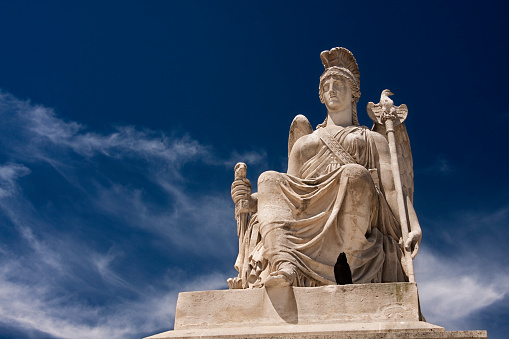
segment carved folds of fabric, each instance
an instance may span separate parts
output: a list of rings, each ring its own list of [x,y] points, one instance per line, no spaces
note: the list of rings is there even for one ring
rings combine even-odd
[[[343,129],[333,136],[358,164],[343,164],[324,143],[317,153],[302,166],[299,177],[272,171],[263,173],[258,180],[258,212],[251,217],[244,241],[244,252],[239,254],[236,265],[240,277],[249,283],[245,287],[252,287],[263,282],[270,272],[275,272],[282,263],[288,262],[298,268],[294,286],[317,286],[335,284],[333,268],[339,253],[345,252],[351,269],[354,283],[407,281],[401,263],[401,249],[398,243],[401,233],[399,223],[390,209],[383,194],[374,183],[372,173],[378,173],[378,159],[372,131],[364,127],[352,126]]]

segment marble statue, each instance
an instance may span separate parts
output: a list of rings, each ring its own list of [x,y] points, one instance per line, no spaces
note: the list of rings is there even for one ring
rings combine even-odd
[[[413,167],[409,140],[404,122],[407,112],[406,105],[395,106],[389,96],[393,94],[388,90],[383,90],[379,104],[368,103],[368,114],[374,122],[373,128],[360,126],[357,117],[357,105],[360,95],[359,69],[353,54],[345,48],[334,48],[320,54],[325,70],[320,78],[319,95],[327,110],[325,121],[314,130],[305,116],[297,115],[291,124],[288,145],[288,173],[269,171],[262,173],[258,180],[258,193],[252,193],[250,183],[246,176],[246,164],[237,163],[231,194],[236,207],[235,213],[239,238],[239,253],[235,265],[240,275],[227,281],[230,288],[247,288],[281,286],[309,287],[336,284],[334,269],[339,254],[344,252],[350,269],[353,284],[414,281],[412,261],[418,251],[422,233],[413,206]]]

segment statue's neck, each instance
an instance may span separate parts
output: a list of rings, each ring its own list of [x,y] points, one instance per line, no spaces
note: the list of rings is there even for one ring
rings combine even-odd
[[[328,111],[327,124],[327,126],[331,126],[333,125],[338,126],[345,127],[353,125],[352,116],[352,111],[351,107],[341,111]]]

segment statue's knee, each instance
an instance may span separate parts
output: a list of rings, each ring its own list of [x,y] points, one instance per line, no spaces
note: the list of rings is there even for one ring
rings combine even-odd
[[[273,171],[266,171],[261,174],[258,179],[258,189],[259,191],[264,189],[264,187],[270,187],[278,184],[281,180],[281,175],[279,172]]]
[[[360,165],[356,164],[348,164],[343,166],[342,175],[342,177],[348,177],[350,181],[354,180],[352,181],[370,182],[372,181],[371,176],[368,170],[364,167]]]

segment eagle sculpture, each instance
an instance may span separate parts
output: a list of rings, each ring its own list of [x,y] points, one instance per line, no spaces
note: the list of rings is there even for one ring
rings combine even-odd
[[[399,106],[394,106],[394,102],[389,96],[394,95],[390,90],[386,89],[381,92],[380,102],[377,104],[372,103],[374,102],[369,102],[367,106],[367,111],[369,116],[374,122],[378,122],[379,124],[383,124],[386,119],[391,118],[394,120],[394,125],[397,125],[406,119],[408,112],[407,106],[403,104]]]
[[[409,139],[404,121],[408,113],[408,109],[406,105],[394,106],[393,100],[390,98],[393,94],[390,90],[386,89],[381,92],[380,101],[377,105],[370,101],[367,106],[367,112],[369,116],[374,123],[372,130],[378,132],[387,138],[386,132],[385,121],[389,117],[394,118],[394,130],[402,184],[403,188],[403,192],[412,204],[413,202],[414,182],[413,163]],[[411,222],[419,222],[412,212]]]

